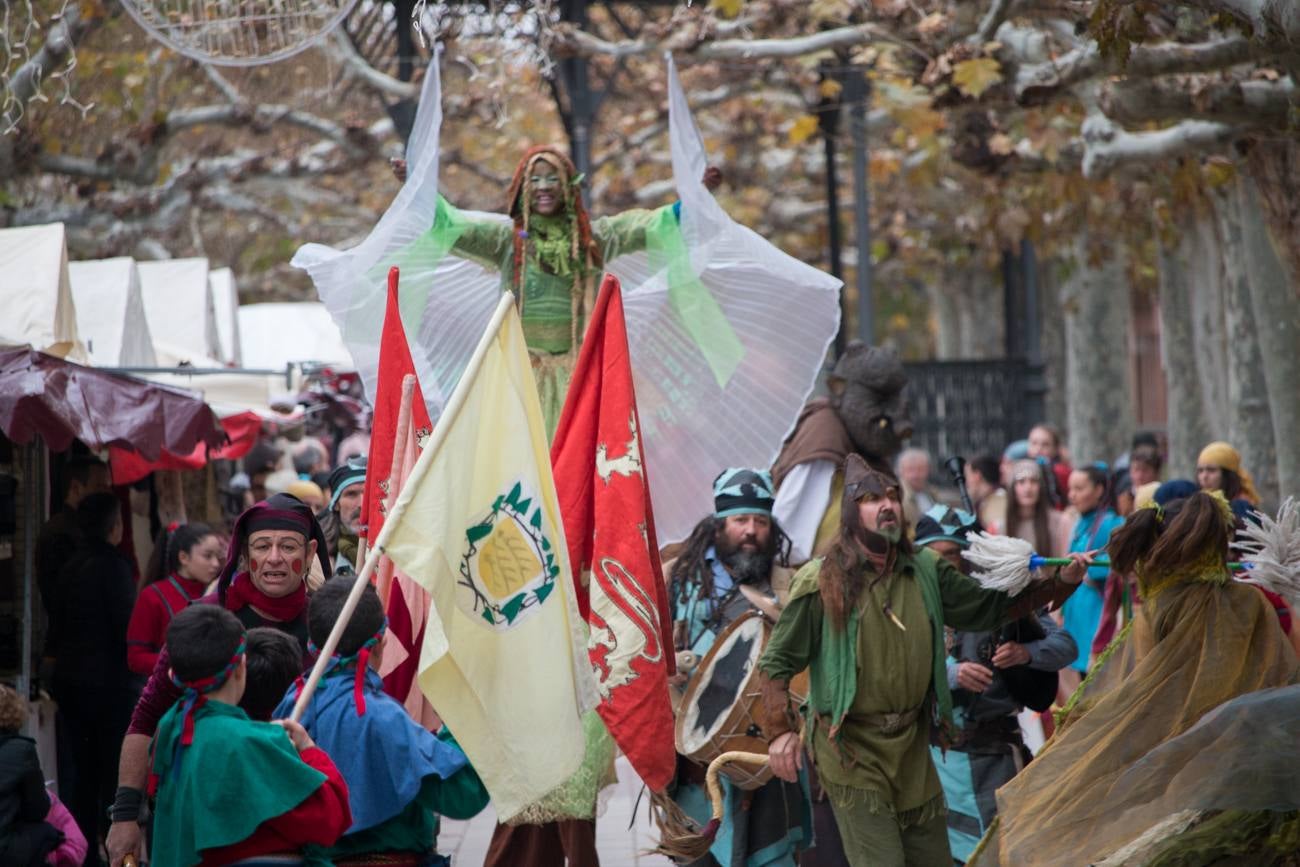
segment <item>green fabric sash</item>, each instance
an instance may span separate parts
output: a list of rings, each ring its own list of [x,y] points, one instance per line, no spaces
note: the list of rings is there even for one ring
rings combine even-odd
[[[646,231],[647,248],[652,268],[658,270],[666,267],[668,272],[669,298],[683,325],[710,367],[719,387],[725,387],[738,367],[745,354],[744,347],[715,299],[694,272],[675,208],[661,208]]]
[[[843,631],[834,629],[828,617],[823,617],[818,658],[809,668],[809,707],[821,715],[829,712],[830,728],[827,734],[832,741],[836,740],[843,722],[854,702],[858,680],[857,642],[860,618],[856,609]],[[928,618],[931,624],[933,665],[931,689],[936,701],[936,721],[950,736],[955,730],[952,715],[952,701],[947,679],[944,643],[942,598],[939,587],[935,555],[927,549],[912,556],[900,555],[896,569],[908,569],[919,582]],[[823,559],[818,557],[802,567],[792,580],[790,601],[820,590],[818,581]],[[811,724],[806,737],[811,744],[812,728]]]
[[[196,711],[194,743],[181,752],[179,768],[173,765],[183,724],[180,702],[161,719],[154,742],[154,770],[160,781],[154,826],[153,851],[163,855],[156,864],[189,867],[200,862],[202,851],[236,844],[250,837],[261,823],[290,811],[303,802],[325,782],[327,777],[301,760],[283,729],[272,724],[251,721],[240,708],[210,700]]]

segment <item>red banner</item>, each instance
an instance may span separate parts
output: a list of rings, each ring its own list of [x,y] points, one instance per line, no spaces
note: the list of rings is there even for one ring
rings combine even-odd
[[[602,696],[598,711],[618,745],[651,791],[662,791],[672,779],[675,763],[672,714],[667,679],[674,669],[670,611],[659,558],[632,379],[620,287],[616,278],[606,275],[588,327],[551,452],[551,456],[580,610],[590,627],[589,652]]]
[[[400,316],[398,291],[400,270],[395,267],[389,271],[388,296],[382,333],[372,429],[362,507],[369,540],[377,539],[388,508],[396,499],[418,455],[419,446],[432,430],[426,406],[416,378],[413,360]],[[429,603],[428,594],[406,576],[386,556],[381,559],[374,578],[389,620],[388,636],[380,672],[386,691],[404,705],[413,719],[433,729],[440,725],[415,681]],[[403,407],[403,383],[409,376],[414,386]]]
[[[389,271],[387,304],[382,330],[376,392],[373,402],[373,418],[362,509],[362,518],[367,538],[376,539],[383,524],[386,496],[390,487],[397,429],[402,397],[402,385],[405,375],[415,375],[414,363],[401,319],[398,296],[399,268],[393,267]],[[427,437],[432,427],[424,400],[417,384],[411,411],[411,419],[418,438]]]

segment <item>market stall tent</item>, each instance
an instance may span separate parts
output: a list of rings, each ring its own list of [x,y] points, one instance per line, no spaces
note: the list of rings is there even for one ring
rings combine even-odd
[[[209,284],[209,263],[204,257],[142,262],[138,263],[146,316],[160,364],[166,366],[187,362],[197,367],[221,366],[221,354],[213,296]]]
[[[239,308],[239,331],[241,336],[243,366],[252,369],[281,369],[292,362],[318,362],[352,369],[354,365],[340,333],[324,304],[313,302],[297,303],[269,303],[244,305]]]
[[[79,334],[86,346],[90,364],[99,367],[152,367],[157,363],[142,296],[139,273],[135,261],[129,257],[114,258],[69,263],[68,269],[75,306]]]
[[[0,229],[0,273],[5,277],[0,283],[0,304],[4,312],[0,319],[0,345],[15,346],[25,345],[57,357],[84,360],[85,350],[79,338],[74,302],[68,272],[65,231],[62,223]]]
[[[228,267],[209,271],[209,285],[213,301],[220,348],[219,359],[227,364],[237,367],[241,366],[241,349],[239,333],[238,314],[239,303],[237,287],[232,269]]]

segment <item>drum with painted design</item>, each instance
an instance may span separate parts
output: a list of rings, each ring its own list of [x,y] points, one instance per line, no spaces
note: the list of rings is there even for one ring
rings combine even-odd
[[[721,633],[694,673],[678,708],[675,724],[676,750],[695,763],[705,765],[722,753],[734,750],[767,753],[767,740],[760,725],[762,700],[757,664],[770,636],[771,622],[756,610],[741,615]],[[724,765],[721,772],[742,789],[750,790],[760,787],[773,777],[770,767],[733,763]],[[807,671],[792,680],[790,691],[796,705],[802,703],[807,693]]]

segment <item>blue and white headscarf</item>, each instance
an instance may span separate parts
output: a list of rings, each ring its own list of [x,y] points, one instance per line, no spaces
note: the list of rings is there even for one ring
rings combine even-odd
[[[715,516],[721,519],[731,515],[754,514],[771,515],[774,505],[773,482],[769,471],[746,468],[727,468],[714,481]]]

